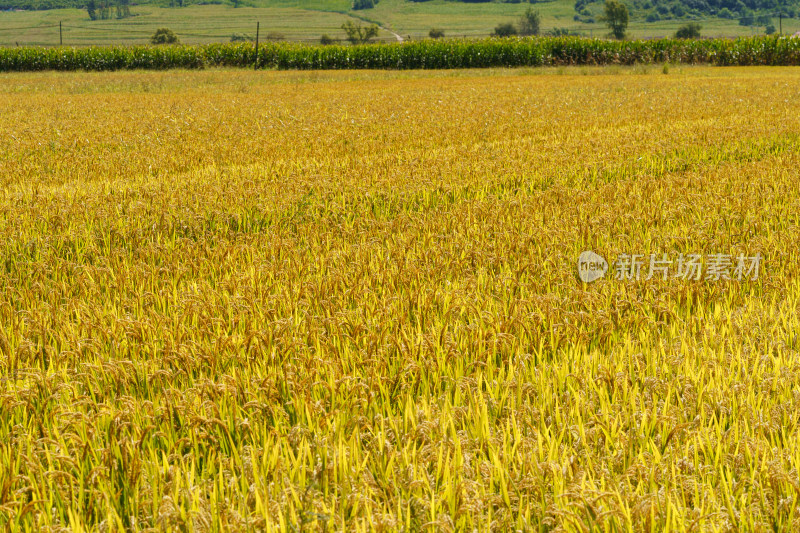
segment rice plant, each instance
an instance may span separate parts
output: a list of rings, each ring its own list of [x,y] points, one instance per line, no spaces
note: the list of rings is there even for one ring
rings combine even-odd
[[[238,70],[5,74],[0,82],[0,391],[0,527],[12,531],[595,531],[793,530],[798,528],[800,265],[800,101],[795,97],[800,74],[794,69],[679,67],[662,76],[624,68],[414,72],[258,72]],[[765,259],[759,279],[717,281],[665,279],[579,281],[575,262],[584,249],[612,258],[620,254],[759,254]],[[206,47],[219,62],[245,59],[247,46]],[[346,49],[348,53],[393,53],[423,45]],[[98,66],[118,61],[95,50]],[[193,61],[188,49],[164,50]],[[327,49],[303,49],[326,61]],[[514,47],[494,42],[493,55]],[[265,54],[296,49],[275,44]]]

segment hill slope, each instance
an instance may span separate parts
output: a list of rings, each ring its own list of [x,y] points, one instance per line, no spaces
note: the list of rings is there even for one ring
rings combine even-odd
[[[397,40],[395,34],[414,39],[427,37],[430,28],[441,28],[448,37],[486,37],[501,22],[515,22],[530,5],[523,3],[484,2],[474,3],[440,0],[417,2],[406,0],[382,0],[372,9],[352,11],[350,0],[213,0],[217,4],[192,4],[193,0],[183,0],[184,7],[169,7],[182,0],[140,0],[130,6],[131,17],[117,20],[113,8],[109,20],[90,20],[84,5],[89,0],[0,0],[4,8],[74,6],[70,8],[29,11],[0,12],[0,45],[58,45],[62,38],[65,45],[113,44],[144,44],[158,27],[166,26],[175,31],[183,43],[199,43],[228,41],[235,35],[245,38],[254,36],[256,22],[260,22],[262,39],[266,37],[318,42],[323,33],[342,40],[345,35],[340,26],[348,20],[374,22],[383,27],[378,38],[387,41]],[[757,20],[769,11],[765,8],[750,14],[752,25],[742,26],[737,18],[727,18],[732,8],[721,8],[714,16],[681,8],[686,2],[700,2],[700,7],[719,0],[632,0],[631,19],[628,31],[632,38],[653,38],[671,36],[679,26],[689,20],[700,20],[703,27],[702,35],[710,37],[731,37],[764,33],[765,20]],[[594,37],[604,36],[609,32],[600,20],[603,4],[598,1],[579,0],[577,14],[575,0],[557,0],[537,3],[531,6],[541,12],[541,32],[566,31]],[[784,34],[800,30],[799,19],[783,19]],[[239,2],[242,7],[234,8],[232,1]],[[750,9],[746,4],[743,13],[748,14]],[[63,28],[59,37],[59,22]]]

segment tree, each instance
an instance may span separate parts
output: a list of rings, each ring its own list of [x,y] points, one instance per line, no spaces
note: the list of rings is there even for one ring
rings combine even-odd
[[[375,7],[376,2],[373,0],[354,0],[352,6],[352,10],[357,10],[370,9]]]
[[[433,39],[437,39],[445,37],[445,33],[444,30],[437,28],[432,28],[429,32],[429,37]]]
[[[131,17],[130,6],[130,0],[118,0],[116,8],[116,15],[117,19],[121,19]]]
[[[320,44],[323,45],[332,45],[336,43],[337,41],[338,40],[331,37],[327,34],[323,34],[320,39]]]
[[[626,30],[628,25],[629,17],[627,8],[623,3],[618,0],[606,0],[604,10],[604,16],[602,19],[610,29],[613,37],[620,40],[625,38]]]
[[[723,7],[717,14],[718,17],[723,19],[727,19],[729,20],[734,18],[734,16],[732,12],[727,8]]]
[[[689,23],[680,27],[675,34],[675,38],[682,39],[696,39],[700,37],[700,33],[702,26],[697,23]]]
[[[494,30],[493,35],[499,37],[507,37],[517,35],[517,28],[511,23],[500,23]]]
[[[179,40],[172,30],[165,28],[158,28],[151,38],[151,43],[155,45],[168,44],[178,44]]]
[[[525,36],[534,35],[538,35],[540,31],[540,22],[541,18],[539,12],[532,9],[534,8],[529,7],[520,19],[518,24],[519,34]]]
[[[374,24],[366,27],[362,26],[361,23],[354,23],[351,21],[346,21],[341,27],[347,35],[347,40],[353,44],[364,44],[369,42],[373,38],[377,36],[379,30],[378,26]]]
[[[89,16],[91,20],[97,20],[97,17],[96,4],[94,0],[89,0],[87,4],[87,11]]]
[[[759,15],[756,19],[756,25],[761,26],[768,26],[772,24],[772,19],[770,15],[769,15],[761,14],[763,15]]]
[[[108,20],[110,17],[110,9],[109,0],[100,0],[98,8],[99,18],[102,20]]]

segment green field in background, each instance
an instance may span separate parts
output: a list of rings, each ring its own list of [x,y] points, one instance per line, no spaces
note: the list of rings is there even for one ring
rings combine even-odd
[[[392,41],[397,39],[389,30],[405,38],[417,39],[426,37],[432,27],[442,28],[449,37],[479,37],[488,35],[498,23],[516,21],[530,4],[489,3],[469,4],[439,0],[417,3],[404,0],[383,0],[372,10],[348,11],[350,4],[345,0],[301,0],[297,1],[265,0],[257,3],[258,7],[235,8],[229,5],[195,5],[182,8],[167,8],[148,5],[132,6],[132,18],[90,21],[85,10],[69,9],[28,12],[0,12],[0,46],[31,45],[53,46],[59,44],[59,22],[62,23],[64,45],[144,44],[158,27],[167,27],[176,32],[183,43],[192,44],[229,41],[235,32],[255,36],[256,22],[260,22],[262,40],[269,34],[291,40],[317,41],[324,33],[336,38],[345,38],[340,26],[347,20],[356,21],[360,18],[378,23],[384,28],[379,35],[379,40]],[[568,0],[557,0],[533,5],[541,12],[543,33],[555,28],[565,28],[592,37],[602,37],[608,33],[603,23],[590,24],[574,21],[573,3]],[[713,18],[699,22],[703,25],[702,35],[709,37],[738,37],[764,33],[762,27],[740,27],[737,21]],[[635,38],[670,37],[686,20],[673,20],[650,23],[632,18],[629,27],[629,35]],[[800,30],[800,20],[788,19],[783,21],[784,34]],[[599,4],[591,7],[597,11]]]

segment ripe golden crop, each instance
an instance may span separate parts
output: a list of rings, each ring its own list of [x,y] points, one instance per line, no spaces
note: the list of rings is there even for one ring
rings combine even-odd
[[[0,85],[0,526],[14,531],[447,530],[786,530],[800,528],[799,442],[800,182],[800,69],[682,68],[667,75],[641,68],[431,72],[200,72],[3,75]],[[576,258],[586,249],[612,259],[621,253],[762,255],[761,276],[756,281],[604,280],[585,285],[576,278]]]

